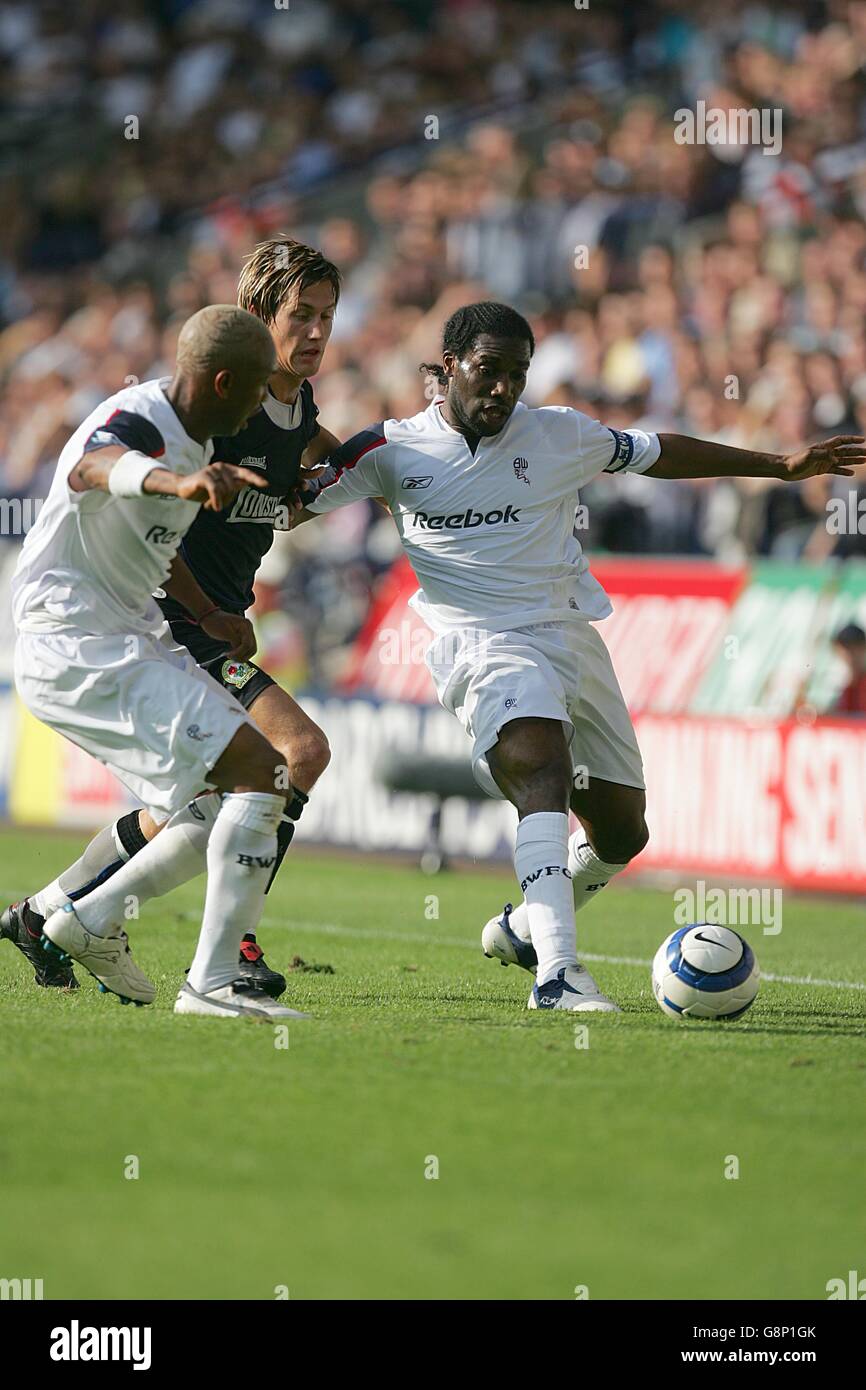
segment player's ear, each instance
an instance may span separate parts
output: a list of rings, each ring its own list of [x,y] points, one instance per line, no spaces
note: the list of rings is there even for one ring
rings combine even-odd
[[[454,376],[457,365],[457,356],[453,352],[447,351],[443,353],[443,365],[445,373],[449,381]]]
[[[214,378],[213,383],[215,393],[220,399],[224,400],[228,398],[234,384],[234,374],[228,369],[221,369]]]

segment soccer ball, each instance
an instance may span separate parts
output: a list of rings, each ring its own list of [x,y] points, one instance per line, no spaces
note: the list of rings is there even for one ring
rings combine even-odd
[[[671,1017],[731,1020],[739,1017],[751,1006],[758,992],[760,977],[758,965],[750,946],[737,932],[716,924],[694,924],[678,928],[666,938],[657,951],[652,965],[652,986],[659,1007]]]

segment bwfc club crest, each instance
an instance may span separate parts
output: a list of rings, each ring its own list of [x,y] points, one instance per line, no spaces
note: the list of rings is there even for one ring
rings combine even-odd
[[[526,476],[529,464],[527,459],[523,457],[516,457],[513,461],[514,472],[516,477],[527,485],[531,485],[528,476]]]

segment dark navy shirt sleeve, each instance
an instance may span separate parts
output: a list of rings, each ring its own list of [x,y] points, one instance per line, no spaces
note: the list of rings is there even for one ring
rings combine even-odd
[[[119,445],[142,453],[149,457],[158,458],[165,454],[165,444],[159,429],[149,420],[126,410],[116,410],[104,424],[94,429],[83,446],[84,453],[106,447]]]

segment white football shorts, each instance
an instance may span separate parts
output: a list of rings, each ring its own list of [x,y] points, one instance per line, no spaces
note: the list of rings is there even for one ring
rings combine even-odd
[[[440,703],[457,717],[473,740],[472,763],[475,779],[489,795],[503,799],[490,771],[485,754],[496,744],[503,725],[516,718],[547,718],[561,722],[570,741],[576,779],[581,775],[644,789],[642,761],[632,722],[603,639],[589,622],[552,622],[500,633],[466,629],[444,634],[431,645],[426,657]]]
[[[97,635],[19,631],[15,651],[15,681],[20,697],[33,715],[107,766],[157,820],[163,820],[210,785],[207,776],[243,722],[253,723],[239,702],[200,667],[188,651],[173,641],[167,624],[154,635]]]

